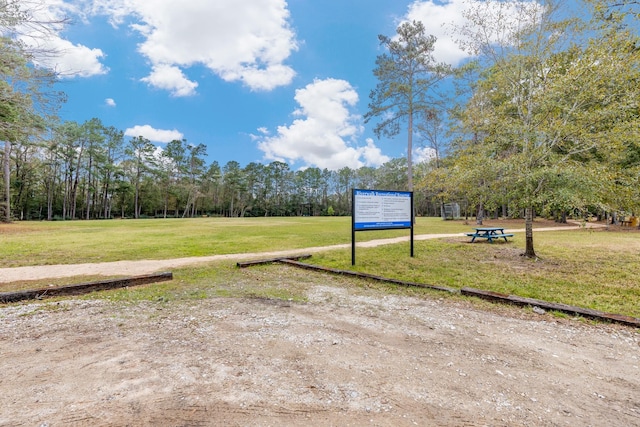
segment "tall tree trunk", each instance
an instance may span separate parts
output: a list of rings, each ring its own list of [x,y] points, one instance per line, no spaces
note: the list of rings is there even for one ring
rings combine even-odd
[[[138,163],[137,167],[136,174],[135,190],[134,199],[134,217],[135,219],[139,219],[139,200],[140,186],[141,172],[141,168],[140,163]],[[142,160],[138,159],[138,162]]]
[[[74,180],[72,184],[72,193],[70,211],[70,219],[76,219],[77,205],[78,188],[79,184],[79,177],[77,173],[76,174]]]
[[[49,183],[47,190],[47,221],[51,221],[53,216],[53,183]]]
[[[407,155],[408,187],[408,191],[413,191],[412,162],[412,145],[413,123],[413,115],[410,110],[408,117],[408,150]]]
[[[168,190],[167,193],[164,198],[163,214],[163,218],[165,219],[167,218],[168,204],[168,200],[169,196],[168,195]]]
[[[78,193],[79,181],[80,170],[83,152],[84,150],[84,143],[80,146],[79,150],[76,164],[75,177],[74,175],[71,191],[72,192],[71,197],[70,217],[72,220],[76,218]]]
[[[138,207],[139,199],[139,187],[137,183],[136,183],[134,199],[134,218],[137,219],[139,218],[139,211]]]
[[[105,219],[109,218],[108,214],[110,209],[108,205],[109,205],[109,189],[110,175],[108,172],[105,179],[105,183],[102,197],[103,209],[103,214]]]
[[[413,111],[410,109],[408,117],[408,151],[407,155],[408,187],[408,191],[413,192],[413,182],[412,147],[413,125]],[[416,223],[415,205],[411,214],[413,224],[417,224]]]
[[[67,216],[68,197],[69,191],[69,178],[67,174],[68,173],[68,169],[66,165],[65,166],[64,189],[63,197],[63,201],[62,220],[66,220]]]
[[[525,225],[526,247],[524,256],[531,258],[535,258],[537,257],[534,250],[533,237],[533,207],[527,207],[525,210]]]
[[[85,204],[86,202],[86,208],[85,219],[88,220],[90,219],[92,201],[93,197],[91,189],[92,187],[92,173],[93,161],[93,157],[90,153],[89,159],[87,175],[87,184],[86,199]]]
[[[484,207],[483,202],[480,202],[478,209],[478,211],[476,217],[476,224],[479,225],[483,225],[484,213]]]
[[[11,141],[5,141],[4,157],[3,161],[4,171],[5,202],[5,215],[3,221],[7,222],[11,222],[11,207],[10,203],[11,199],[10,176],[10,165]]]

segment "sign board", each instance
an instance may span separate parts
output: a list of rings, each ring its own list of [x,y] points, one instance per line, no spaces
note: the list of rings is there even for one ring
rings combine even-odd
[[[412,228],[412,192],[369,190],[353,189],[353,222],[355,230],[385,229],[400,228]]]
[[[399,229],[410,229],[410,253],[412,258],[414,253],[413,212],[413,192],[373,190],[352,189],[352,265],[355,265],[355,240],[356,231]]]

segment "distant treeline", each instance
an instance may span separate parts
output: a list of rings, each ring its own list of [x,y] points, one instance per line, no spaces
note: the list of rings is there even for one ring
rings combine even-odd
[[[369,188],[405,190],[407,186],[407,164],[404,158],[391,160],[380,167],[343,168],[336,171],[314,167],[292,171],[287,163],[275,161],[268,164],[254,162],[242,167],[237,161],[230,161],[222,166],[216,161],[206,164],[206,146],[189,144],[186,140],[173,140],[160,150],[147,139],[139,137],[126,141],[122,131],[103,125],[99,119],[92,119],[82,124],[67,122],[58,128],[50,140],[14,144],[11,159],[11,215],[14,220],[49,220],[160,217],[193,217],[205,215],[234,217],[255,216],[349,215],[352,188]],[[419,215],[440,215],[439,203],[424,194],[415,203]],[[419,176],[422,170],[419,166],[415,173]]]

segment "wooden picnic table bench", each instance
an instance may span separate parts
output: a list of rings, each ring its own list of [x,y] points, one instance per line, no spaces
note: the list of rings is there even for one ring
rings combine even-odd
[[[466,233],[467,236],[472,237],[471,243],[473,243],[477,238],[481,239],[485,239],[492,244],[494,240],[502,238],[507,242],[507,237],[513,237],[513,234],[504,233],[504,228],[498,227],[477,227],[479,228],[474,228],[475,232],[473,233]]]

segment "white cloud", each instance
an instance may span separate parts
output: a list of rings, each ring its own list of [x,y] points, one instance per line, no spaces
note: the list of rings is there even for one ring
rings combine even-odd
[[[448,2],[438,3],[431,1],[420,1],[418,0],[410,5],[406,18],[409,21],[421,21],[425,26],[426,33],[436,36],[437,39],[434,51],[434,57],[439,61],[445,62],[453,65],[457,65],[464,59],[468,57],[468,54],[458,47],[449,32],[448,28],[449,24],[460,25],[464,23],[464,18],[462,13],[469,5],[469,0],[453,0]]]
[[[102,50],[85,46],[80,44],[75,44],[61,36],[64,29],[63,21],[68,15],[77,14],[78,10],[71,5],[60,0],[25,0],[18,3],[28,14],[34,24],[27,24],[17,28],[18,37],[34,54],[34,64],[56,71],[62,78],[83,77],[105,74],[109,71],[100,61],[105,55]],[[44,26],[36,23],[39,22],[51,23]]]
[[[153,67],[151,74],[147,77],[141,79],[141,81],[145,82],[157,88],[168,90],[176,97],[189,96],[195,94],[195,90],[199,83],[188,80],[179,67],[163,65],[158,65]]]
[[[56,37],[47,41],[42,47],[47,50],[52,50],[54,54],[41,55],[36,55],[36,62],[37,64],[56,71],[61,78],[86,77],[105,74],[109,71],[99,60],[105,56],[101,49],[92,49],[80,44],[74,44],[67,40]]]
[[[528,1],[514,2],[507,5],[497,0],[453,0],[442,2],[416,0],[409,7],[405,20],[410,21],[421,21],[425,25],[426,33],[436,36],[437,40],[434,51],[434,57],[438,60],[455,66],[460,64],[464,59],[469,58],[470,54],[461,48],[457,39],[466,44],[471,40],[465,40],[463,35],[454,35],[454,28],[469,28],[471,24],[464,16],[464,11],[474,8],[491,22],[501,21],[507,29],[504,36],[509,37],[509,32],[517,29],[525,21],[520,21],[524,15],[520,13],[520,7],[531,11],[540,11],[543,7],[534,1]]]
[[[109,107],[116,107],[116,103],[114,99],[110,98],[106,98],[105,100],[105,104]]]
[[[250,137],[252,141],[260,141],[264,139],[266,137],[270,135],[270,131],[265,127],[260,127],[256,130],[258,131],[258,135],[254,134],[249,134],[249,138]]]
[[[436,158],[436,152],[433,148],[429,147],[418,147],[413,150],[413,162],[416,163],[426,162],[432,160]]]
[[[372,138],[366,138],[367,146],[360,149],[365,161],[364,160],[365,165],[370,166],[378,166],[383,164],[391,160],[391,157],[385,155],[381,152],[380,148],[376,146]]]
[[[249,87],[255,90],[263,90],[268,91],[280,86],[284,86],[290,83],[295,75],[295,73],[292,68],[279,64],[271,65],[264,69],[254,68],[244,68],[240,70],[221,71],[221,77],[227,81],[234,81],[239,80]]]
[[[295,99],[301,107],[292,114],[297,117],[289,126],[280,126],[274,136],[269,136],[265,128],[259,129],[263,137],[258,137],[258,148],[265,153],[265,159],[294,163],[300,160],[306,166],[314,166],[336,170],[345,166],[356,168],[366,165],[377,166],[388,160],[375,145],[372,139],[368,139],[365,147],[354,146],[354,141],[362,132],[361,117],[350,111],[358,101],[358,95],[347,81],[334,79],[317,80],[303,88],[296,91]]]
[[[167,143],[173,140],[180,140],[183,138],[183,134],[176,130],[168,130],[156,129],[148,125],[138,125],[125,130],[125,136],[136,137],[141,136],[151,141],[156,142]]]
[[[149,84],[184,95],[192,94],[195,90],[194,82],[179,77],[175,70],[182,70],[201,63],[226,81],[239,81],[254,90],[268,90],[290,83],[296,73],[284,62],[297,47],[296,37],[289,24],[289,13],[286,0],[218,0],[214,1],[198,0],[93,0],[92,12],[108,15],[113,25],[118,25],[128,18],[138,20],[130,26],[145,38],[137,48],[151,63],[154,72],[144,80]],[[174,70],[174,85],[165,73],[161,79],[157,74],[160,70]]]

